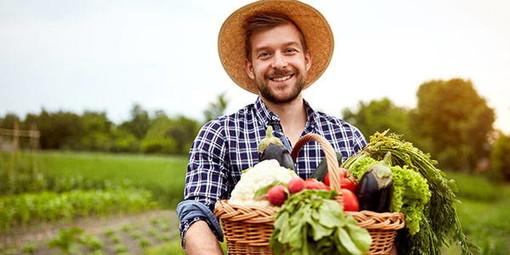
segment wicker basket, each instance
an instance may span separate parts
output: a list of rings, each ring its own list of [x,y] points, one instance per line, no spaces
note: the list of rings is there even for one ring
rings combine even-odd
[[[220,220],[227,243],[229,254],[273,254],[269,242],[270,237],[274,228],[274,216],[279,208],[270,206],[264,207],[258,206],[246,206],[229,204],[227,200],[221,200],[216,203],[215,214]],[[389,254],[398,230],[404,227],[404,215],[401,213],[377,213],[369,211],[363,211],[359,212],[349,212],[345,213],[352,216],[358,221],[358,225],[368,230],[372,238],[372,243],[369,253],[371,255]],[[295,160],[298,154],[304,144],[310,141],[315,141],[319,143],[326,156],[326,160],[328,164],[328,171],[331,172],[331,185],[334,190],[340,191],[339,168],[337,159],[334,150],[327,140],[320,136],[315,134],[309,134],[302,137],[296,144],[291,154]],[[342,205],[341,191],[340,194],[334,198]]]

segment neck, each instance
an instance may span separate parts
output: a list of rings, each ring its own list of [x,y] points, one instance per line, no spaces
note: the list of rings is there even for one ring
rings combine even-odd
[[[288,137],[293,146],[301,135],[305,127],[307,118],[304,106],[302,95],[300,94],[297,98],[290,102],[289,103],[277,104],[270,102],[261,97],[262,100],[269,110],[279,116],[280,120],[283,130],[284,134]]]

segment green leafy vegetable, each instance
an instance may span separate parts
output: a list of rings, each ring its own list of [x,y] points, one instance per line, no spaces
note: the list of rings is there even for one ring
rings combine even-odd
[[[441,254],[441,246],[454,243],[458,244],[462,251],[462,254],[473,254],[473,250],[476,246],[469,242],[463,231],[454,206],[458,201],[454,191],[456,188],[453,180],[447,179],[445,173],[436,167],[437,162],[431,159],[429,154],[426,154],[408,142],[404,141],[400,136],[393,134],[387,135],[387,131],[382,133],[376,133],[370,137],[370,142],[362,152],[348,159],[343,165],[344,167],[353,164],[367,156],[381,161],[387,152],[391,152],[392,156],[392,165],[397,165],[414,171],[422,175],[427,181],[431,195],[429,202],[425,207],[423,211],[424,215],[419,223],[420,231],[413,236],[410,229],[406,228],[400,231],[397,237],[397,246],[400,254]],[[406,225],[408,220],[406,214]]]
[[[270,240],[270,244],[276,254],[366,254],[369,250],[372,240],[370,235],[367,230],[361,227],[357,226],[357,221],[350,216],[345,216],[341,207],[336,201],[332,199],[337,191],[313,190],[306,190],[291,195],[282,206],[276,216],[275,224],[275,228]]]

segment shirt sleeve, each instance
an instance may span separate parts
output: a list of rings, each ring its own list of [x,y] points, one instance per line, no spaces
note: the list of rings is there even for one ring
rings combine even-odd
[[[228,169],[230,168],[226,159],[227,151],[227,143],[225,139],[225,134],[222,126],[219,121],[214,120],[205,124],[200,131],[194,142],[190,151],[189,163],[187,167],[186,180],[184,194],[184,200],[194,200],[202,203],[208,207],[212,211],[214,211],[214,205],[218,199],[226,198],[228,192],[231,188],[232,184],[228,180]]]

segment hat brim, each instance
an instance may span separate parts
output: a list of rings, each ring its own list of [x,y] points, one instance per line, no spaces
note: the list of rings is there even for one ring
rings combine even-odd
[[[296,23],[302,31],[312,57],[312,65],[308,73],[303,90],[307,88],[321,76],[329,64],[333,53],[334,44],[332,31],[328,23],[321,13],[309,5],[295,0],[261,0],[256,2],[243,6],[230,15],[223,24],[220,30],[218,40],[218,49],[221,62],[227,73],[234,82],[241,87],[253,93],[258,94],[258,89],[254,82],[247,74],[245,70],[245,62],[246,58],[245,47],[245,33],[243,26],[246,19],[258,13],[264,12],[281,13],[286,15]]]

